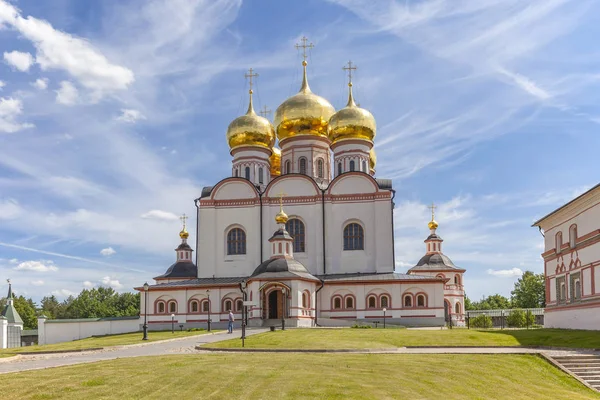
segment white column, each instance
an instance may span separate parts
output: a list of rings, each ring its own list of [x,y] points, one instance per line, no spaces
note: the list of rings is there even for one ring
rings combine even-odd
[[[7,330],[8,326],[8,322],[6,318],[2,316],[0,316],[0,349],[4,349],[8,347],[8,342],[7,338],[8,334]]]
[[[45,323],[47,319],[44,315],[38,317],[37,322],[38,320],[38,345],[45,345],[46,343],[45,327]]]

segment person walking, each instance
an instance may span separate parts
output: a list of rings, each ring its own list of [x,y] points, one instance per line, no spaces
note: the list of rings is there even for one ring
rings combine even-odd
[[[230,309],[228,320],[228,332],[230,335],[233,331],[233,328],[234,316],[232,311]]]

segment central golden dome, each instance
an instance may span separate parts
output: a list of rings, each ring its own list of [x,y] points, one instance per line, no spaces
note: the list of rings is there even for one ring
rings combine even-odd
[[[269,159],[271,169],[270,170],[271,175],[272,177],[281,175],[281,150],[278,148],[274,147],[270,150],[272,150],[272,154]]]
[[[275,140],[275,133],[272,124],[265,118],[256,114],[253,108],[252,97],[253,91],[249,90],[250,96],[248,110],[246,114],[235,119],[231,122],[228,128],[226,137],[231,151],[239,147],[251,146],[252,147],[260,147],[270,149],[274,146]]]
[[[313,136],[327,137],[327,131],[328,121],[335,112],[334,107],[325,99],[311,92],[310,88],[308,84],[306,69],[307,63],[303,61],[304,72],[302,85],[299,93],[287,99],[277,108],[274,119],[274,124],[279,141],[292,137],[304,135]]]
[[[352,83],[348,83],[349,91],[348,103],[345,107],[334,114],[331,118],[328,125],[328,135],[330,140],[334,143],[344,140],[355,139],[373,142],[376,134],[376,123],[372,114],[368,111],[357,106],[354,101],[352,93]]]

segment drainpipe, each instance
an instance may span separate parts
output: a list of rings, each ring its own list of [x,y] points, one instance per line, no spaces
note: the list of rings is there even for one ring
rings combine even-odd
[[[392,193],[391,206],[391,221],[392,243],[392,254],[393,258],[392,261],[393,271],[395,271],[395,243],[394,222],[394,211],[395,205],[394,200],[396,193],[397,192],[393,189],[389,189]]]
[[[198,198],[194,200],[195,205],[197,209],[197,214],[196,235],[196,265],[198,268],[199,255],[199,251],[198,247],[199,241],[200,226],[199,221],[200,199],[200,198]],[[198,269],[198,273],[200,272]]]
[[[323,274],[325,275],[327,274],[326,269],[326,242],[325,215],[325,209],[324,198],[325,190],[321,189],[322,195],[322,234],[323,256]]]
[[[318,322],[317,316],[318,312],[318,294],[320,290],[324,287],[324,282],[321,278],[320,280],[321,282],[321,286],[316,290],[315,295],[315,319],[314,319],[316,327],[317,326],[319,326],[317,322]]]
[[[539,225],[538,228],[541,235],[545,238],[545,236],[544,232],[543,232],[541,227]]]
[[[260,221],[259,225],[260,233],[260,262],[259,264],[263,262],[263,196],[262,198],[263,194],[264,193],[259,190],[260,212]]]

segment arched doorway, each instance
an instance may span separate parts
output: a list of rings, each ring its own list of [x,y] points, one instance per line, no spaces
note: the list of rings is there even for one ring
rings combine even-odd
[[[277,319],[281,318],[281,298],[282,298],[281,294],[281,290],[272,290],[268,295],[268,314],[267,319]]]
[[[261,293],[262,313],[262,317],[264,320],[269,319],[279,319],[288,317],[289,297],[290,289],[286,285],[279,283],[269,283],[258,289]]]
[[[452,310],[450,304],[447,300],[444,300],[444,309],[445,321],[450,323],[451,313]]]

